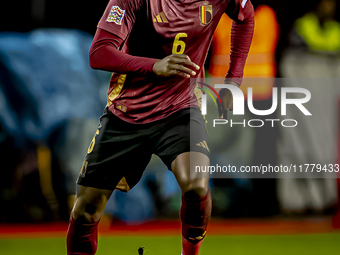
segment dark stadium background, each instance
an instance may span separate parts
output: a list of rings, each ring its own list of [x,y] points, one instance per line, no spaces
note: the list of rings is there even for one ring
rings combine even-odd
[[[247,193],[241,195],[241,200],[237,201],[234,210],[223,213],[215,213],[210,227],[211,237],[206,240],[206,248],[202,249],[202,254],[218,254],[226,252],[232,254],[336,254],[340,250],[339,233],[340,218],[335,227],[333,217],[339,209],[336,205],[323,211],[317,212],[308,211],[301,214],[286,214],[281,211],[276,196],[276,179],[253,179],[251,198],[247,197]],[[46,201],[39,186],[39,179],[36,173],[28,177],[21,183],[15,183],[11,171],[17,167],[16,163],[25,156],[26,147],[35,150],[36,144],[26,144],[23,150],[12,148],[12,139],[7,139],[0,146],[0,192],[2,192],[0,203],[0,254],[42,254],[44,249],[50,249],[49,254],[65,253],[65,244],[64,240],[69,210],[69,204],[65,181],[66,176],[58,172],[53,174],[53,183],[59,206],[57,213],[53,211],[53,201]],[[180,254],[178,213],[175,209],[179,204],[179,197],[162,199],[154,175],[146,175],[145,184],[151,193],[143,194],[150,196],[155,208],[153,216],[145,222],[140,222],[136,225],[124,221],[125,215],[113,214],[113,218],[109,217],[102,220],[101,232],[103,236],[100,241],[98,254],[119,253],[136,254],[138,246],[146,245],[152,255],[158,253]],[[44,0],[3,1],[0,11],[0,32],[30,32],[36,29],[52,28],[75,29],[94,35],[97,24],[107,4],[107,0],[88,1]],[[289,35],[296,19],[317,7],[319,0],[278,1],[274,0],[251,0],[255,7],[264,4],[272,7],[276,14],[279,27],[279,38],[275,55],[277,64],[281,62],[282,53],[289,45]],[[11,202],[7,193],[11,188],[26,191]],[[56,140],[60,138],[58,132],[52,134],[44,144],[57,144]],[[27,209],[32,204],[39,206],[36,217],[32,217],[35,209]],[[47,245],[37,251],[35,247],[40,245],[43,237]],[[339,2],[335,18],[340,22],[340,5]],[[263,157],[269,157],[275,161],[275,156],[273,151]],[[60,162],[52,162],[52,169],[58,169]],[[163,249],[171,242],[175,248]],[[117,196],[117,202],[122,201],[125,196]],[[278,67],[277,77],[283,77]],[[9,79],[2,73],[2,81]],[[5,70],[1,62],[0,73]],[[209,55],[206,68],[210,66]],[[0,134],[4,131],[0,128]],[[23,213],[26,209],[29,213]],[[122,247],[115,245],[120,243]]]
[[[6,1],[0,10],[0,31],[10,31],[27,32],[37,28],[51,28],[55,27],[62,28],[76,28],[94,35],[96,26],[106,6],[108,1],[104,0],[90,1],[69,1],[63,0],[59,1],[51,0],[21,0],[17,1]],[[301,0],[297,1],[291,0],[284,1],[266,0],[256,0],[252,2],[255,7],[262,4],[270,6],[275,10],[280,28],[280,40],[278,48],[278,54],[287,44],[287,35],[295,20],[299,17],[315,8],[319,1],[317,0]],[[340,12],[338,7],[336,18],[340,21]]]

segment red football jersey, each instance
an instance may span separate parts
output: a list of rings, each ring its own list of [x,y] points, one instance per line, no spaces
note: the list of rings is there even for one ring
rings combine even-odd
[[[120,50],[131,55],[157,59],[161,59],[172,54],[187,54],[191,60],[202,68],[211,42],[214,31],[222,15],[226,10],[230,0],[213,0],[209,1],[187,0],[111,0],[108,5],[104,14],[99,23],[98,27],[121,38],[125,42],[121,45]],[[147,123],[164,118],[177,111],[184,108],[197,105],[197,99],[194,93],[194,86],[190,86],[190,79],[178,77],[159,77],[155,75],[142,75],[135,73],[124,74],[118,73],[113,73],[108,92],[108,105],[111,112],[123,120],[132,123]],[[243,8],[248,0],[231,0],[230,16],[241,17]],[[227,29],[226,33],[231,33]]]

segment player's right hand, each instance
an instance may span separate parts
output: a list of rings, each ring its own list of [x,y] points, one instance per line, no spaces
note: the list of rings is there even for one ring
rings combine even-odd
[[[156,61],[153,66],[152,70],[156,75],[164,77],[171,76],[178,76],[182,77],[189,78],[196,75],[196,71],[200,69],[200,68],[197,64],[193,63],[187,55],[183,54],[173,54],[161,59]]]

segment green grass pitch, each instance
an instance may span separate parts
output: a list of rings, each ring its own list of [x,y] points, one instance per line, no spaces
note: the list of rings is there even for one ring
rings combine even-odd
[[[319,255],[323,254],[332,255],[336,255],[340,254],[340,233],[332,234],[293,235],[253,236],[207,236],[203,244],[200,255],[273,255]],[[148,251],[145,255],[180,255],[181,250],[180,245],[181,237],[165,236],[152,237],[150,236],[126,236],[122,237],[101,237],[99,240],[99,246],[97,255],[138,255],[137,249],[141,246],[145,246]],[[62,255],[66,254],[65,238],[61,238],[17,239],[13,238],[11,239],[0,239],[0,254],[7,255]]]

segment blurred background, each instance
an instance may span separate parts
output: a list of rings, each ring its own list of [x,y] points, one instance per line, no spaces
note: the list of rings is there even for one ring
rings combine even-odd
[[[64,237],[75,194],[75,181],[105,105],[110,73],[91,70],[88,61],[88,53],[97,24],[107,5],[108,0],[98,0],[94,2],[55,0],[19,0],[3,2],[0,11],[0,201],[0,249],[10,254],[35,252],[33,238],[29,245],[18,238],[37,237],[59,237],[54,243],[56,250],[65,253]],[[211,231],[217,237],[206,240],[213,247],[226,240],[234,244],[227,247],[236,254],[249,254],[249,250],[238,246],[245,242],[249,243],[254,254],[284,254],[320,254],[326,247],[331,255],[339,248],[340,208],[339,201],[340,189],[339,174],[336,178],[290,179],[274,175],[269,179],[233,178],[211,180],[213,204]],[[245,70],[245,78],[268,78],[253,89],[254,105],[257,109],[270,109],[272,87],[279,86],[273,78],[329,78],[340,78],[340,4],[335,0],[304,0],[296,1],[252,0],[255,10],[255,31]],[[338,158],[340,104],[339,83],[334,79],[330,84],[311,85],[308,89],[319,98],[313,107],[321,109],[330,122],[318,124],[306,121],[302,124],[301,133],[279,128],[233,129],[225,135],[228,147],[223,153],[226,161],[237,164],[256,165],[263,164],[280,165],[294,160],[303,164],[310,159],[330,163],[340,163]],[[181,194],[175,179],[158,158],[153,157],[139,184],[127,194],[114,192],[106,208],[106,215],[102,220],[102,233],[109,235],[180,235],[178,217]],[[231,20],[225,15],[221,20],[215,33],[206,63],[206,76],[211,78],[224,76],[229,63]],[[255,244],[272,245],[265,251]],[[295,144],[282,143],[293,136]],[[323,150],[310,151],[311,147],[318,148],[321,142]],[[119,241],[129,243],[137,240],[132,238]],[[242,89],[246,93],[247,83],[243,82]],[[110,247],[110,238],[102,241]],[[309,234],[305,239],[294,235]],[[324,244],[316,247],[310,245],[320,242]],[[231,235],[240,235],[240,239],[233,239]],[[152,246],[152,239],[143,239]],[[298,88],[300,84],[289,84]],[[217,254],[219,250],[209,250]],[[263,234],[267,239],[261,239]]]

